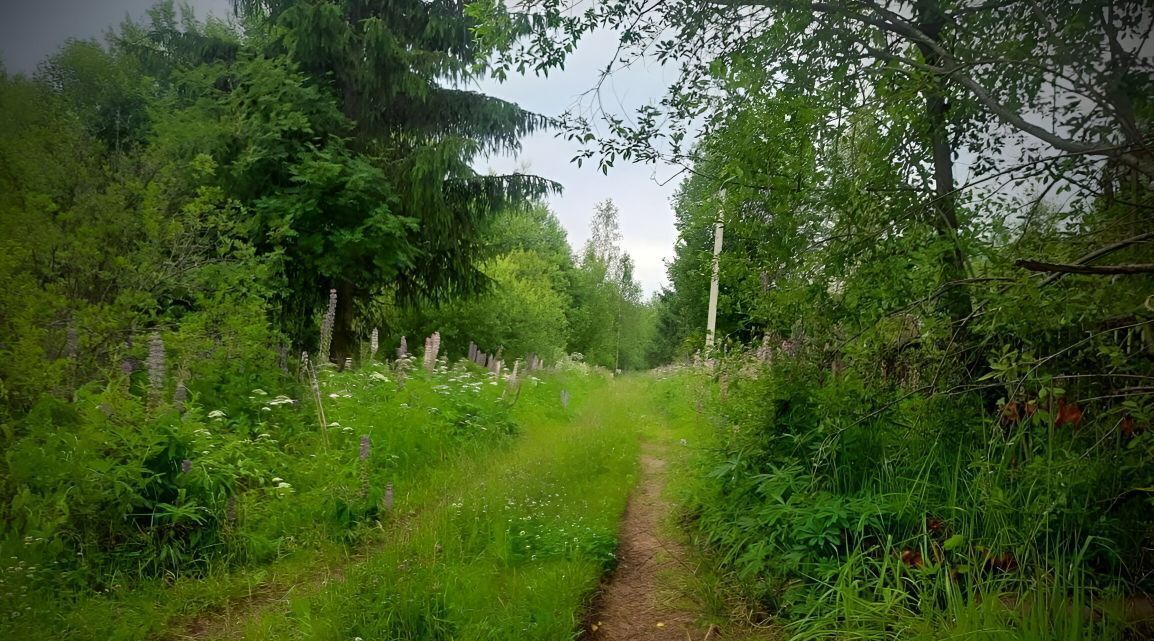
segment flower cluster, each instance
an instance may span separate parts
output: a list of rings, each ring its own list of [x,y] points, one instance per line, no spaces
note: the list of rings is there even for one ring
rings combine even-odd
[[[426,370],[432,372],[435,366],[439,352],[441,339],[439,332],[435,332],[425,340],[425,348],[423,356],[423,363]]]
[[[165,351],[165,347],[162,339],[159,333],[153,333],[150,338],[149,349],[149,354],[146,363],[150,386],[154,395],[159,394],[164,386],[166,372]]]
[[[335,321],[335,317],[337,305],[337,289],[330,289],[329,302],[328,307],[322,321],[318,354],[319,366],[329,362],[331,347],[331,342]]]

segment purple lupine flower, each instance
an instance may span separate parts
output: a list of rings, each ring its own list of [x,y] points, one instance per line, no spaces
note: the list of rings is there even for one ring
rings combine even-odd
[[[126,375],[130,375],[135,372],[137,365],[137,360],[132,356],[130,355],[125,357],[121,364],[121,371]],[[125,352],[131,352],[133,345],[133,341],[131,336],[129,336],[123,345]]]
[[[337,291],[334,287],[330,292],[328,307],[322,321],[318,354],[320,360],[319,365],[329,362],[332,335],[335,323],[335,316],[337,304]]]
[[[439,332],[435,332],[425,340],[425,350],[423,356],[425,369],[431,372],[434,369],[439,352],[440,344],[440,336]]]
[[[183,410],[188,397],[188,390],[183,380],[179,380],[174,391],[173,401],[178,410],[184,411]]]
[[[362,435],[360,439],[359,456],[359,460],[363,462],[369,459],[371,451],[371,440],[369,435]]]
[[[163,388],[166,374],[165,351],[164,344],[160,334],[155,332],[150,336],[149,353],[147,361],[147,367],[149,380],[150,384],[154,391],[158,391]]]
[[[394,490],[392,482],[386,484],[384,495],[381,502],[384,511],[391,511],[394,504]]]
[[[189,459],[183,459],[181,463],[180,468],[182,473],[189,473],[192,468],[192,461]]]

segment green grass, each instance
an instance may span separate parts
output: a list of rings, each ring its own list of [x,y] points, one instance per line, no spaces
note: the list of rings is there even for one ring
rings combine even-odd
[[[576,635],[584,606],[604,571],[613,564],[617,525],[636,472],[638,445],[637,420],[615,386],[575,391],[570,412],[536,411],[521,440],[511,447],[462,465],[451,475],[460,482],[444,486],[441,500],[425,507],[408,526],[375,549],[370,557],[348,569],[345,579],[315,593],[292,598],[284,606],[260,613],[238,630],[221,631],[221,638],[256,639],[457,639],[566,639]]]
[[[1033,470],[993,455],[977,465],[963,445],[990,435],[974,432],[950,446],[901,442],[901,430],[880,423],[871,434],[846,436],[831,450],[828,434],[757,431],[772,407],[773,425],[805,424],[818,401],[831,411],[853,401],[852,392],[827,389],[820,401],[805,400],[805,381],[784,381],[786,402],[733,386],[724,402],[716,384],[698,372],[662,372],[611,379],[594,372],[554,372],[522,383],[519,393],[462,369],[410,375],[403,385],[382,370],[326,374],[323,384],[330,427],[327,443],[304,423],[284,430],[276,473],[291,482],[291,492],[257,488],[243,503],[235,534],[277,542],[270,556],[219,555],[201,572],[142,580],[125,571],[99,592],[23,591],[20,603],[29,608],[0,624],[6,638],[128,640],[179,637],[193,628],[206,638],[258,640],[552,640],[577,638],[592,594],[615,561],[619,520],[637,476],[641,442],[660,448],[667,463],[667,496],[678,506],[665,532],[688,546],[683,571],[667,578],[685,606],[733,639],[1117,639],[1124,633],[1118,616],[1100,616],[1121,594],[1084,570],[1094,539],[1073,550],[1069,533],[1055,526],[1046,537],[1023,531],[1022,506],[1047,495],[1047,476],[1030,484],[1014,483]],[[992,552],[1011,552],[1018,567],[1000,572],[988,568]],[[941,513],[949,532],[930,532],[925,515]],[[395,505],[387,511],[379,503],[386,482],[396,488]],[[358,457],[362,433],[373,443],[367,462]],[[820,458],[808,467],[796,464],[801,452]],[[1041,454],[1062,445],[1037,441]],[[573,399],[566,409],[559,401],[562,389]]]
[[[287,593],[300,594],[323,588],[325,578],[342,574],[344,568],[391,546],[409,530],[448,508],[452,497],[490,472],[491,463],[550,433],[558,437],[592,394],[607,385],[602,376],[555,372],[523,380],[518,394],[477,371],[441,368],[433,375],[412,371],[401,385],[394,373],[379,367],[343,373],[322,373],[322,391],[330,429],[323,440],[307,405],[295,410],[283,405],[256,414],[260,423],[240,417],[208,418],[212,408],[193,408],[172,427],[172,439],[195,452],[193,471],[173,482],[195,489],[235,482],[235,520],[222,527],[216,545],[185,550],[194,561],[158,576],[149,576],[122,547],[86,545],[70,563],[67,579],[59,563],[37,574],[23,572],[32,563],[12,563],[0,578],[4,601],[0,635],[5,638],[130,640],[179,635],[186,626],[219,612],[246,610]],[[380,506],[386,482],[395,486],[395,506],[388,512]],[[359,459],[361,434],[371,437],[369,460]],[[156,556],[160,548],[137,543],[135,555]],[[558,399],[562,388],[570,390],[574,400],[566,411]],[[219,527],[227,503],[209,503]],[[253,403],[266,403],[274,394],[254,394]],[[35,543],[15,552],[31,554],[41,552]]]
[[[1139,591],[1102,566],[1112,555],[1110,537],[1118,516],[1102,514],[1091,490],[1100,479],[1109,493],[1109,444],[1090,434],[1059,434],[1034,427],[1028,452],[1022,442],[1004,442],[996,425],[959,403],[913,399],[860,423],[861,410],[883,403],[849,381],[816,385],[801,371],[778,370],[761,379],[731,378],[728,398],[722,400],[717,383],[687,372],[667,379],[668,407],[699,408],[682,433],[703,439],[696,454],[684,457],[672,476],[680,490],[685,530],[713,570],[697,581],[696,592],[705,616],[723,620],[755,610],[772,619],[781,637],[793,639],[1119,639],[1125,637],[1125,620],[1117,615],[1119,597]],[[1096,530],[1085,525],[1088,514],[1102,525]]]

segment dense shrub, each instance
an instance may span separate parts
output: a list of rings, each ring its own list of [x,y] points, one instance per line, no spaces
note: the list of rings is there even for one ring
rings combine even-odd
[[[1148,488],[1154,483],[1152,436],[1122,429],[1120,417],[1136,426],[1139,404],[1108,399],[1082,402],[1046,375],[1005,381],[1007,390],[1030,389],[1031,408],[1014,417],[988,411],[979,395],[925,394],[877,376],[870,377],[852,368],[836,372],[826,370],[811,349],[794,356],[781,349],[768,365],[739,358],[723,365],[713,407],[724,422],[704,466],[688,512],[695,530],[756,601],[799,622],[800,630],[901,629],[940,615],[972,622],[985,594],[1070,595],[1047,600],[1045,617],[1057,622],[1042,635],[1082,629],[1069,603],[1148,591],[1153,560],[1148,551],[1154,528]],[[1118,618],[1105,617],[1102,631],[1121,624]]]

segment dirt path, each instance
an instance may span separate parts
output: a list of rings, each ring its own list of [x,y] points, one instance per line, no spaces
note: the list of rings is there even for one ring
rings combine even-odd
[[[662,496],[665,483],[665,463],[663,450],[653,445],[645,444],[642,451],[640,480],[627,505],[620,529],[619,565],[603,587],[589,620],[590,639],[594,641],[686,641],[711,636],[695,625],[693,614],[677,606],[677,593],[668,585],[670,576],[681,570],[684,551],[678,542],[664,535],[662,525],[670,507]]]

